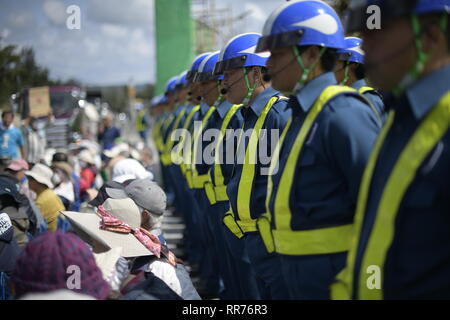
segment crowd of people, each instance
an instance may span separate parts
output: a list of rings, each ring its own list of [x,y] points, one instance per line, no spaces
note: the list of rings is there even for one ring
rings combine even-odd
[[[121,133],[110,117],[104,118],[97,147],[90,140],[53,154],[51,162],[28,160],[24,140],[12,124],[12,112],[3,112],[0,130],[1,154],[11,156],[0,177],[0,269],[3,298],[38,299],[129,299],[133,300],[218,298],[223,300],[434,299],[450,298],[449,282],[450,226],[450,151],[450,43],[450,0],[380,0],[352,1],[346,13],[346,28],[333,8],[321,0],[288,1],[269,15],[261,33],[244,33],[231,38],[222,49],[197,55],[188,70],[168,80],[164,95],[153,98],[150,110],[152,122],[147,151],[133,149],[119,138]],[[168,247],[161,227],[168,205],[186,224],[184,237],[185,261],[178,259]],[[381,29],[368,27],[367,7],[378,4],[382,13]],[[162,186],[154,181],[154,164],[161,166]],[[137,131],[146,142],[146,127],[140,125]],[[194,287],[190,277],[195,274],[201,281]],[[150,164],[144,160],[145,153],[154,161]]]
[[[0,299],[118,299],[133,300],[186,299],[195,300],[200,298],[182,261],[169,250],[161,226],[167,208],[166,194],[155,180],[151,151],[148,147],[138,151],[125,141],[109,113],[104,117],[98,135],[98,143],[88,140],[79,140],[62,150],[57,150],[51,154],[51,161],[47,163],[48,149],[43,148],[43,153],[35,153],[33,163],[27,157],[34,148],[13,124],[14,113],[3,111],[0,138],[3,142],[1,152],[3,166],[0,175]],[[28,117],[23,122],[29,124]]]

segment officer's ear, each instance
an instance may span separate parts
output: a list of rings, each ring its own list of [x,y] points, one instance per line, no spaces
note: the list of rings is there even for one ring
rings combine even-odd
[[[430,14],[422,17],[421,22],[422,27],[423,25],[422,40],[423,49],[426,53],[430,53],[432,54],[437,52],[442,53],[448,52],[450,47],[449,38],[445,31],[442,30],[441,23],[442,16],[435,14]]]

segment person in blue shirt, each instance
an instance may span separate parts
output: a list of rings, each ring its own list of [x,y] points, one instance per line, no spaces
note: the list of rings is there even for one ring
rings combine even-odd
[[[372,153],[362,181],[357,206],[355,232],[345,268],[332,286],[333,299],[450,299],[450,130],[450,47],[449,0],[429,0],[407,1],[372,0],[352,3],[349,12],[350,18],[349,31],[360,31],[364,42],[363,48],[366,53],[366,69],[369,80],[380,89],[392,93],[385,103],[390,113]],[[383,17],[381,30],[368,30],[364,18],[367,7],[374,4],[379,5]]]
[[[26,158],[24,146],[24,140],[20,129],[16,128],[13,123],[14,117],[14,112],[7,110],[2,112],[2,121],[0,125],[0,156],[9,158],[13,160],[20,158]]]
[[[240,111],[244,120],[241,130],[236,132],[239,137],[235,156],[233,171],[227,185],[226,190],[230,203],[230,207],[224,218],[224,223],[233,234],[241,239],[241,244],[245,249],[258,283],[259,294],[261,299],[288,299],[287,285],[280,273],[280,262],[278,256],[270,254],[266,251],[256,227],[256,220],[265,210],[264,202],[266,197],[267,187],[267,171],[273,146],[290,115],[286,108],[287,99],[270,86],[270,82],[264,81],[265,65],[268,53],[255,54],[254,49],[261,35],[257,33],[245,33],[232,38],[222,50],[216,68],[216,73],[223,73],[227,99],[232,104],[244,104]]]
[[[102,125],[99,130],[98,137],[98,139],[101,143],[104,150],[108,150],[112,149],[114,145],[117,138],[121,137],[121,133],[120,129],[113,125],[113,120],[111,116],[107,115],[103,117],[102,121]]]
[[[281,260],[281,273],[288,284],[291,299],[330,299],[329,286],[338,272],[344,268],[351,235],[354,210],[362,173],[380,128],[380,123],[365,99],[354,89],[338,85],[333,72],[337,58],[336,50],[344,48],[344,34],[341,22],[335,11],[323,1],[288,2],[273,12],[266,21],[256,52],[271,51],[267,64],[274,88],[291,95],[288,105],[293,117],[283,132],[271,163],[266,200],[266,212],[258,220],[258,228],[268,251],[277,253]]]
[[[339,50],[337,51],[338,55],[338,60],[336,64],[335,73],[337,81],[343,85],[347,85],[357,90],[370,102],[370,106],[383,124],[386,119],[386,111],[385,109],[382,95],[375,89],[368,86],[365,80],[364,57],[364,52],[362,49],[362,39],[355,37],[345,37],[345,49]]]

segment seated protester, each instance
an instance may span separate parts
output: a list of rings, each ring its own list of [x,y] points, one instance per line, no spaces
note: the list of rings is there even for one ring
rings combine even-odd
[[[53,190],[53,184],[51,180],[53,175],[52,169],[42,164],[36,164],[31,171],[27,171],[25,172],[28,177],[30,188],[37,194],[36,205],[43,215],[47,222],[49,231],[56,231],[58,226],[58,219],[63,221],[64,217],[60,216],[60,211],[65,210],[63,203]]]
[[[20,189],[20,193],[25,195],[30,199],[34,201],[36,198],[36,194],[32,191],[31,191],[29,187],[27,178],[24,172],[27,170],[29,170],[29,166],[27,162],[23,159],[16,159],[11,162],[5,170],[5,172],[9,174],[14,176],[19,181]]]
[[[132,181],[123,188],[112,188],[106,187],[106,194],[113,199],[122,199],[129,198],[133,200],[140,210],[142,218],[142,227],[158,237],[162,243],[166,243],[162,233],[161,226],[162,224],[163,214],[166,208],[166,196],[164,191],[154,182],[148,179],[137,179]]]
[[[129,259],[132,264],[136,263],[137,258],[147,257],[146,263],[141,268],[132,273],[140,275],[133,280],[132,284],[142,283],[145,272],[152,272],[155,276],[164,281],[167,286],[166,291],[173,290],[183,299],[200,299],[184,267],[177,263],[177,259],[157,237],[142,227],[142,216],[139,209],[131,199],[113,199],[109,198],[97,208],[97,214],[90,214],[74,212],[62,212],[70,220],[76,232],[92,245],[94,253],[101,253],[113,248],[122,247],[122,257]],[[127,285],[127,291],[122,293],[129,293],[129,290],[133,290],[134,286]],[[180,278],[179,274],[184,274]],[[133,265],[132,270],[136,269]]]
[[[52,167],[54,174],[52,180],[55,186],[54,191],[60,198],[64,205],[66,210],[70,210],[75,199],[75,195],[74,186],[71,178],[72,172],[72,168],[68,163],[64,162],[53,162]]]
[[[122,252],[122,247],[118,247],[110,250],[106,252],[100,253],[94,253],[95,260],[97,265],[101,271],[103,275],[104,280],[110,285],[111,289],[109,299],[118,299],[121,295],[120,291],[125,280],[129,277],[130,273],[129,266],[129,261],[121,256]]]
[[[57,164],[55,163],[67,163],[72,169],[71,175],[70,176],[72,181],[74,192],[74,200],[69,209],[71,211],[79,211],[80,209],[81,204],[80,195],[80,179],[75,169],[74,171],[74,167],[69,161],[69,159],[67,154],[62,152],[57,152],[53,155],[52,160],[52,166]]]
[[[80,195],[81,203],[90,200],[88,195],[87,190],[93,187],[97,173],[97,168],[95,164],[95,160],[89,150],[82,150],[78,156],[80,167],[81,168],[80,175]]]
[[[22,248],[28,243],[28,239],[27,235],[29,231],[30,227],[30,222],[27,214],[25,210],[21,209],[21,199],[18,189],[17,185],[10,180],[4,178],[0,178],[0,213],[7,213],[11,220],[12,224],[14,228],[14,236],[19,246]]]
[[[19,189],[19,193],[17,197],[20,204],[20,210],[26,213],[30,224],[28,231],[28,237],[30,237],[43,232],[47,229],[47,224],[40,211],[36,206],[34,201],[24,194],[21,193],[20,188],[20,183],[18,179],[14,176],[10,174],[5,171],[5,173],[0,173],[0,184],[2,180],[6,180],[10,183],[14,184]]]
[[[95,259],[90,249],[80,238],[73,234],[58,232],[46,232],[31,240],[24,250],[17,259],[16,265],[11,277],[14,287],[17,299],[29,293],[42,293],[51,292],[62,289],[68,289],[78,293],[89,295],[99,300],[103,300],[107,298],[111,288],[103,278],[100,270],[96,264]],[[72,289],[68,285],[69,278],[74,274],[69,271],[71,266],[77,266],[80,271],[80,285]]]
[[[14,269],[17,257],[18,257],[21,251],[15,239],[14,234],[14,228],[11,221],[10,217],[5,213],[0,213],[0,300],[7,300],[12,298],[12,291],[9,283],[9,279]]]

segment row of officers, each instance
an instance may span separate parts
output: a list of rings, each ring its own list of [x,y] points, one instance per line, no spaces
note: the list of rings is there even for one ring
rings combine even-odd
[[[346,31],[336,12],[321,0],[289,1],[270,14],[261,33],[245,33],[232,38],[221,51],[202,54],[196,58],[188,71],[169,80],[165,96],[154,99],[152,113],[155,120],[151,134],[159,151],[166,188],[173,195],[176,208],[186,219],[189,262],[198,266],[206,287],[210,292],[219,291],[221,299],[429,299],[450,298],[450,55],[449,0],[371,0],[350,2],[346,17]],[[214,139],[213,163],[203,160],[206,144],[203,133],[209,129],[218,129],[221,135]],[[381,28],[369,29],[367,7],[377,4],[381,13]],[[269,161],[260,157],[262,147],[271,150]],[[228,130],[240,130],[241,135],[227,135]],[[175,139],[176,130],[183,128],[180,139]],[[344,36],[359,32],[362,38]],[[366,78],[377,90],[365,84]]]

